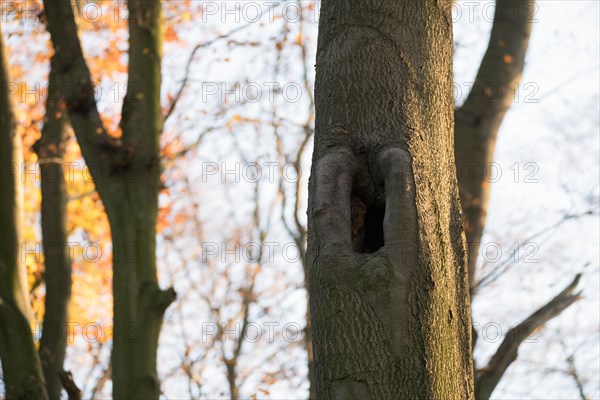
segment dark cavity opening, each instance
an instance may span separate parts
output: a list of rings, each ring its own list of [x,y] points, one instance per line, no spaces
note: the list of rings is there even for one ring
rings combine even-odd
[[[367,205],[357,196],[353,196],[352,201],[352,239],[354,251],[360,253],[374,253],[384,246],[384,234],[383,225],[385,213],[385,207],[379,207],[372,205]]]
[[[365,235],[361,252],[366,253],[371,253],[375,252],[384,246],[384,236],[383,225],[385,213],[385,208],[372,206],[368,208],[365,218]]]

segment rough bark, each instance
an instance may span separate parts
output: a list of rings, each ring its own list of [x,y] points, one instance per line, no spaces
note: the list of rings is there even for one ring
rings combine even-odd
[[[0,165],[1,169],[0,196],[0,354],[7,399],[48,399],[39,359],[35,346],[30,323],[32,317],[25,265],[21,256],[23,208],[22,172],[23,164],[21,139],[18,134],[14,100],[9,93],[12,83],[9,76],[9,68],[6,49],[0,28]]]
[[[71,272],[71,262],[67,245],[66,216],[68,199],[64,171],[64,157],[68,124],[66,116],[66,108],[61,98],[61,88],[59,84],[56,56],[52,57],[46,104],[46,114],[41,139],[34,145],[41,171],[41,228],[42,232],[45,270],[44,274],[45,290],[45,310],[39,352],[49,397],[51,399],[60,399],[62,390],[61,375],[66,351],[68,334],[67,315],[72,283]]]
[[[156,369],[156,360],[159,332],[165,310],[175,297],[173,289],[162,291],[158,285],[156,266],[156,224],[160,183],[159,138],[162,127],[160,100],[162,41],[160,0],[129,1],[129,67],[128,90],[124,103],[121,122],[122,138],[118,140],[110,137],[101,123],[94,98],[89,70],[82,53],[72,9],[68,0],[46,0],[46,4],[60,7],[62,19],[48,20],[48,29],[63,72],[61,79],[74,87],[65,96],[69,117],[82,151],[108,215],[113,243],[113,260],[114,324],[112,360],[113,395],[115,399],[145,398],[159,398],[160,390]]]
[[[525,63],[525,57],[532,27],[534,0],[497,0],[493,25],[490,40],[471,91],[462,106],[455,111],[455,153],[462,207],[465,218],[465,229],[468,246],[468,265],[470,286],[474,287],[476,276],[476,263],[486,219],[491,186],[486,179],[486,169],[493,161],[496,140],[499,128],[507,111],[515,99],[515,92],[519,84]]]
[[[452,41],[451,1],[398,2],[391,0],[340,2],[329,1],[322,2],[317,55],[315,147],[309,189],[308,263],[317,395],[323,399],[359,399],[426,398],[473,399],[473,376],[471,355],[469,303],[465,245],[453,156]]]
[[[307,354],[307,375],[309,383],[309,392],[308,400],[317,400],[317,394],[315,376],[315,369],[313,345],[313,340],[311,319],[310,306],[310,300],[307,295],[307,301],[306,322],[303,339]],[[305,284],[306,289],[308,294],[308,286],[309,285]],[[307,275],[305,270],[305,279],[307,282]]]

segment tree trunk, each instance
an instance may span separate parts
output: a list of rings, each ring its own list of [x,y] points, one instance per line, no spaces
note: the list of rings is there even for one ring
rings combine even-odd
[[[534,0],[497,0],[494,21],[489,44],[473,86],[465,102],[455,113],[455,153],[462,207],[465,215],[465,228],[468,247],[468,268],[471,287],[475,286],[476,263],[486,219],[491,186],[485,175],[492,171],[488,168],[493,161],[496,139],[500,125],[507,111],[515,98],[515,92],[523,72],[533,18]]]
[[[428,0],[417,2],[400,2],[391,0],[342,2],[328,0],[322,3],[317,54],[315,147],[309,189],[309,223],[308,260],[317,396],[323,399],[372,399],[419,398],[472,399],[473,395],[473,377],[470,342],[470,314],[465,247],[453,154],[452,41],[451,3]]]
[[[114,397],[119,399],[138,398],[159,398],[160,390],[156,369],[156,359],[160,326],[165,309],[175,299],[173,290],[162,292],[158,286],[156,266],[156,224],[158,209],[158,195],[160,186],[159,139],[162,128],[162,117],[160,103],[162,36],[160,1],[128,1],[129,12],[137,17],[130,21],[129,30],[130,35],[128,91],[123,108],[121,127],[123,132],[123,145],[133,153],[127,159],[127,167],[116,175],[120,178],[118,195],[107,201],[107,211],[115,244],[114,263],[114,278],[115,326],[121,330],[115,338],[112,357]]]
[[[315,377],[315,365],[314,361],[313,340],[311,321],[310,304],[310,300],[307,296],[306,322],[304,338],[303,339],[307,354],[307,364],[308,368],[307,372],[309,385],[309,393],[308,400],[317,400],[317,395]],[[307,275],[305,271],[305,282],[307,282]],[[308,293],[308,286],[309,285],[305,284],[306,289]]]
[[[39,359],[35,346],[30,323],[32,315],[31,311],[26,269],[21,252],[23,244],[22,236],[23,204],[22,175],[23,166],[21,138],[18,133],[13,99],[9,93],[12,83],[9,76],[9,68],[6,49],[0,29],[0,189],[0,354],[7,399],[48,399]]]
[[[165,310],[175,297],[173,289],[162,291],[158,285],[156,262],[156,225],[160,176],[159,140],[163,118],[160,106],[162,39],[161,9],[159,0],[132,0],[128,2],[129,17],[129,64],[128,89],[123,108],[121,124],[122,138],[114,139],[108,135],[102,123],[96,106],[90,74],[77,35],[77,28],[69,0],[45,0],[53,7],[61,7],[61,19],[46,18],[57,57],[61,61],[62,81],[72,83],[65,98],[71,123],[93,178],[108,215],[113,243],[113,263],[114,323],[112,359],[113,399],[158,399],[161,392],[156,369],[156,361],[159,332]]]
[[[68,200],[64,170],[64,157],[68,124],[66,116],[66,108],[61,98],[61,89],[59,84],[56,57],[52,57],[49,77],[45,119],[41,139],[34,145],[41,171],[41,223],[43,242],[45,270],[44,274],[45,290],[45,311],[39,351],[49,397],[52,400],[61,398],[62,386],[61,379],[67,344],[68,333],[67,316],[72,284],[70,254],[67,247],[66,214]]]
[[[517,89],[522,75],[536,8],[534,0],[497,0],[493,25],[488,47],[482,60],[475,82],[464,104],[455,111],[455,150],[462,207],[465,213],[465,228],[468,245],[468,265],[470,288],[473,293],[477,290],[476,264],[479,255],[480,243],[485,227],[491,187],[487,174],[491,172],[490,166],[494,159],[495,144],[500,126],[512,102],[524,101],[524,97],[518,97]],[[580,299],[580,294],[574,292],[580,278],[578,274],[573,282],[553,299],[536,311],[529,317],[507,333],[506,337],[485,366],[475,371],[475,396],[477,400],[485,400],[489,398],[511,364],[517,359],[518,349],[530,334]],[[473,348],[478,337],[473,329]]]

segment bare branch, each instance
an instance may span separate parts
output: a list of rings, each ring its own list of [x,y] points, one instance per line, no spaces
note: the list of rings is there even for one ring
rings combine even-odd
[[[473,295],[483,288],[495,281],[505,273],[514,263],[513,261],[518,253],[527,244],[547,233],[552,231],[561,226],[566,222],[595,214],[594,210],[587,210],[587,211],[575,213],[571,213],[564,215],[561,219],[554,223],[539,230],[520,242],[518,246],[513,250],[511,252],[504,261],[499,263],[490,271],[476,282],[471,282],[471,290]]]
[[[221,40],[227,38],[236,33],[243,31],[253,25],[257,21],[251,21],[224,34],[219,35],[214,38],[199,44],[194,47],[186,63],[184,77],[180,86],[174,96],[163,118],[164,121],[168,120],[173,113],[189,81],[191,66],[199,50],[208,47]],[[278,4],[273,4],[266,8],[266,11],[270,11],[281,4],[277,3]],[[264,11],[261,15],[265,15]],[[251,43],[251,45],[255,45],[255,43]]]
[[[566,358],[569,367],[568,371],[569,377],[572,377],[575,384],[578,390],[581,400],[589,400],[585,393],[584,387],[584,383],[577,370],[575,365],[574,354],[573,354]]]
[[[68,395],[68,400],[81,400],[81,392],[75,383],[73,379],[72,373],[70,371],[66,371],[62,370],[60,374],[60,380]]]
[[[109,136],[101,120],[96,102],[91,74],[83,54],[73,8],[70,0],[44,0],[44,10],[59,10],[58,15],[46,16],[47,29],[50,35],[54,50],[53,62],[57,71],[61,73],[56,77],[61,89],[63,98],[66,104],[69,118],[86,162],[100,167],[100,171],[95,168],[91,171],[95,182],[101,192],[105,189],[105,182],[109,171],[121,156],[121,147],[116,139]]]
[[[561,292],[549,302],[531,315],[520,324],[510,330],[492,358],[490,360],[487,366],[477,371],[476,375],[475,390],[475,396],[477,400],[485,400],[489,399],[493,391],[508,368],[517,358],[520,345],[533,333],[545,324],[581,298],[580,292],[574,293],[575,290],[581,278],[581,274],[577,274],[573,281]]]
[[[103,369],[100,377],[94,386],[90,396],[90,399],[95,399],[97,394],[101,393],[103,389],[104,386],[109,379],[111,374],[111,368],[112,367],[108,366],[107,367]]]

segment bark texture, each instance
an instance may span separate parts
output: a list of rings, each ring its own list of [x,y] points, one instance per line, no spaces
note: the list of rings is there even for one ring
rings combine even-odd
[[[60,8],[62,19],[47,18],[48,29],[59,61],[63,86],[72,88],[64,94],[70,120],[100,196],[105,206],[111,228],[113,247],[114,336],[112,358],[113,398],[118,399],[157,399],[161,391],[156,370],[157,345],[164,312],[175,296],[173,289],[161,290],[158,285],[156,265],[156,224],[160,183],[159,140],[163,119],[160,106],[162,39],[160,0],[133,0],[128,2],[129,16],[129,65],[128,90],[124,103],[121,123],[122,137],[118,139],[110,137],[102,124],[95,101],[90,73],[81,50],[73,11],[69,0],[46,0],[45,4]]]
[[[341,2],[327,0],[322,3],[317,54],[315,147],[309,189],[308,263],[317,394],[321,399],[385,399],[400,398],[473,399],[473,376],[471,356],[469,300],[465,246],[453,154],[452,44],[451,1],[400,2],[389,0]]]
[[[0,359],[2,366],[7,399],[48,399],[37,350],[35,346],[30,323],[32,317],[26,271],[21,252],[23,244],[22,235],[23,207],[22,172],[23,164],[21,139],[17,131],[14,101],[10,94],[12,83],[9,76],[9,68],[6,49],[0,28],[0,180]]]
[[[70,254],[67,247],[66,217],[68,200],[64,170],[64,158],[68,125],[65,106],[62,99],[58,73],[56,56],[52,57],[49,77],[45,119],[41,139],[34,145],[41,171],[41,227],[42,231],[45,269],[44,275],[45,289],[45,310],[39,352],[48,393],[50,399],[60,399],[62,390],[61,375],[66,351],[68,334],[67,315],[72,283]]]
[[[463,105],[455,111],[455,153],[462,207],[465,217],[465,229],[468,246],[468,257],[469,279],[472,289],[475,285],[477,257],[486,220],[491,186],[486,177],[486,168],[493,162],[496,140],[499,128],[507,111],[515,100],[515,92],[519,84],[522,74],[534,17],[534,0],[497,0],[493,25],[488,47],[482,61],[473,86]]]

